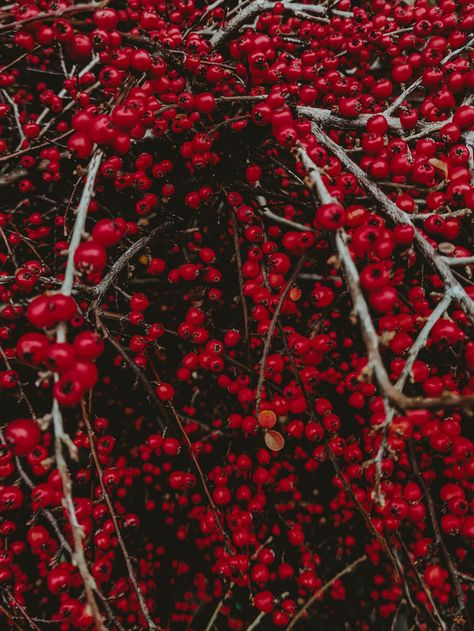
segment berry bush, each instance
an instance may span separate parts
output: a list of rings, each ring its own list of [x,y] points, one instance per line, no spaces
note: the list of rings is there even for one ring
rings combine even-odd
[[[288,0],[114,0],[73,4],[68,0],[17,0],[0,11],[0,383],[3,405],[0,435],[0,628],[54,631],[377,630],[456,630],[473,628],[474,448],[472,429],[474,402],[474,263],[472,220],[474,205],[474,5],[472,0],[324,0],[320,3]]]

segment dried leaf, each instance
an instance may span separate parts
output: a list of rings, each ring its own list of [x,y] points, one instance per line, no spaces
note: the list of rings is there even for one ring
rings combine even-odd
[[[430,160],[429,158],[429,163],[435,168],[443,172],[445,180],[447,178],[448,172],[448,168],[446,163],[436,158],[431,158]]]
[[[275,430],[270,430],[265,433],[265,443],[268,448],[273,451],[279,451],[284,448],[285,442],[284,438],[281,433]]]
[[[447,242],[443,242],[438,244],[438,248],[439,252],[445,256],[449,256],[453,254],[455,252],[456,248],[454,244]]]

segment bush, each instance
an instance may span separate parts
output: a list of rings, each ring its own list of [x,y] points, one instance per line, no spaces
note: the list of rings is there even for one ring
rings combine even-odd
[[[1,307],[3,425],[0,436],[0,579],[2,628],[127,630],[300,629],[470,629],[474,528],[474,445],[470,438],[474,397],[474,297],[472,241],[474,116],[473,5],[468,2],[307,2],[168,0],[70,4],[38,0],[6,6],[0,21],[2,67],[0,71]]]

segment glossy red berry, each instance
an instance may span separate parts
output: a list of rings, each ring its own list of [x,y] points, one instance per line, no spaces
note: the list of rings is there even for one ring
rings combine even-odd
[[[8,423],[4,431],[5,439],[7,443],[16,455],[21,456],[28,454],[39,444],[41,437],[41,433],[38,423],[33,419],[16,419]]]
[[[345,221],[345,211],[342,205],[335,203],[322,204],[317,210],[314,224],[316,226],[326,230],[336,230],[344,225]]]

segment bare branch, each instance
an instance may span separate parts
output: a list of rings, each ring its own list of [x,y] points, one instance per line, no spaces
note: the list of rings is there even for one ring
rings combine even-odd
[[[152,402],[159,410],[161,412],[161,416],[158,416],[156,420],[162,431],[165,431],[166,425],[161,417],[166,418],[166,410],[161,401],[157,396],[155,391],[149,382],[145,374],[142,370],[130,357],[118,340],[116,340],[106,325],[102,322],[100,313],[98,309],[95,309],[95,315],[97,328],[102,331],[104,338],[112,344],[120,354],[128,366],[133,371],[140,382],[142,383]]]
[[[39,21],[54,20],[63,16],[74,13],[94,11],[104,5],[104,1],[99,3],[79,4],[68,6],[56,11],[46,12],[42,12],[28,18],[6,24],[0,24],[0,32],[15,30],[23,27],[27,24]]]
[[[115,262],[100,282],[94,289],[96,296],[95,304],[99,303],[104,294],[127,264],[137,253],[152,241],[160,233],[165,231],[170,224],[170,222],[164,222],[163,224],[153,229],[139,239],[124,252]]]
[[[390,380],[384,365],[380,350],[380,340],[372,320],[368,306],[360,287],[358,271],[347,246],[347,236],[343,230],[338,230],[335,239],[337,250],[342,262],[353,304],[356,313],[361,327],[363,339],[367,349],[369,369],[374,371],[378,383],[384,395],[397,407],[401,409],[443,407],[447,406],[470,405],[474,404],[474,396],[460,396],[447,392],[438,398],[426,398],[422,397],[412,398],[405,396],[402,392],[399,384],[394,386]],[[315,186],[322,203],[329,203],[333,200],[326,188],[317,167],[311,159],[304,148],[300,145],[296,150]],[[431,329],[439,317],[439,308],[435,314],[429,321],[422,331],[421,338],[416,345],[413,355],[409,356],[409,371],[422,345],[425,343]],[[446,301],[440,308],[444,312],[452,297],[451,292],[446,292]]]
[[[266,0],[255,0],[246,7],[237,13],[235,17],[227,24],[226,28],[219,31],[211,37],[210,43],[213,48],[217,48],[223,44],[236,31],[247,21],[255,17],[260,13],[270,8],[271,4]]]
[[[432,613],[427,605],[425,605],[428,613],[432,618],[434,616],[438,622],[441,630],[444,631],[448,628],[437,607],[430,590],[412,558],[411,554],[398,532],[397,534],[397,538],[405,553],[414,574],[418,582],[423,590],[432,609]]]
[[[384,111],[384,116],[390,115],[398,108],[409,95],[422,85],[422,77],[420,77],[407,87]],[[451,51],[438,63],[442,67],[453,58],[462,53],[470,49],[474,44],[474,37],[466,42],[462,47]]]
[[[238,275],[239,288],[243,317],[245,342],[247,350],[247,362],[250,367],[251,360],[251,349],[250,336],[249,319],[247,303],[244,290],[244,283],[242,269],[242,259],[240,249],[238,227],[237,221],[234,213],[232,211],[231,217],[235,255]]]
[[[74,547],[73,561],[77,566],[82,579],[88,603],[98,631],[108,631],[104,623],[96,602],[93,591],[96,587],[95,581],[89,571],[85,555],[83,543],[84,532],[82,527],[78,521],[72,495],[72,484],[67,464],[63,452],[63,442],[67,442],[68,446],[70,439],[66,441],[67,436],[64,432],[62,417],[57,400],[54,398],[52,412],[55,437],[55,452],[57,468],[61,479],[63,492],[63,500],[70,524]]]
[[[171,412],[184,442],[186,445],[191,459],[201,481],[202,486],[212,511],[218,527],[221,533],[227,549],[230,554],[232,551],[232,543],[231,539],[225,530],[219,515],[218,509],[212,497],[203,471],[198,461],[192,444],[187,433],[184,428],[180,418],[171,400],[165,405]],[[153,372],[159,384],[161,381],[160,377],[154,365],[150,362]]]
[[[296,230],[305,231],[316,232],[311,226],[307,226],[293,221],[280,216],[268,209],[266,200],[261,196],[257,196],[256,199],[259,205],[262,209],[262,213],[265,217],[283,225],[286,225]]]
[[[449,266],[430,244],[414,225],[409,215],[403,211],[383,193],[379,187],[370,180],[362,169],[354,162],[349,157],[342,147],[329,138],[321,129],[313,124],[313,132],[320,143],[327,147],[337,156],[347,169],[357,177],[360,183],[378,203],[381,210],[387,216],[396,224],[411,226],[414,230],[414,236],[416,244],[424,256],[437,271],[445,284],[446,292],[461,305],[470,319],[474,322],[474,302],[454,276]]]
[[[247,22],[253,19],[262,12],[274,9],[274,3],[267,0],[255,0],[239,11],[229,22],[226,27],[222,29],[211,37],[210,43],[213,48],[218,48]],[[287,11],[296,14],[302,11],[306,13],[304,17],[310,18],[312,13],[316,16],[324,16],[328,11],[327,6],[316,4],[307,4],[292,2],[289,0],[283,0],[282,3]],[[350,17],[353,13],[332,9],[331,12],[342,17]]]
[[[361,114],[356,118],[348,119],[333,113],[332,110],[306,106],[299,106],[297,110],[299,114],[306,117],[313,122],[325,127],[336,128],[345,130],[365,128],[366,124],[374,115],[372,114]],[[387,115],[385,116],[390,130],[403,133],[403,128],[398,118]]]
[[[83,543],[84,532],[78,521],[72,495],[72,484],[70,475],[63,451],[63,444],[67,445],[72,457],[76,457],[77,449],[65,430],[61,411],[57,401],[54,397],[52,410],[56,464],[62,482],[63,494],[63,500],[69,520],[74,544],[74,550],[73,561],[76,563],[84,585],[87,600],[96,625],[99,631],[107,631],[95,599],[93,591],[96,587],[95,581],[88,569]],[[74,254],[80,243],[86,220],[88,210],[93,193],[95,181],[102,157],[102,152],[97,152],[91,160],[88,174],[77,210],[76,219],[71,236],[64,280],[60,290],[65,295],[71,295],[72,291],[75,267],[74,266]],[[66,341],[66,323],[60,323],[56,330],[56,341],[61,343]]]
[[[20,121],[20,115],[17,103],[12,99],[8,93],[8,91],[4,89],[2,93],[6,99],[10,104],[13,110],[15,120],[19,135],[20,139],[18,147],[19,149],[25,140],[25,136],[24,134],[22,125]]]
[[[425,346],[432,328],[447,309],[451,303],[451,297],[446,294],[434,309],[426,320],[424,325],[408,352],[405,365],[396,383],[396,387],[402,390],[405,383],[411,372],[414,363],[419,353]]]
[[[443,259],[448,265],[453,266],[474,265],[474,256],[470,256],[472,257],[454,257],[450,258],[446,257],[443,257]]]
[[[64,280],[60,291],[65,295],[71,295],[75,270],[74,259],[74,255],[80,243],[85,227],[86,220],[89,207],[93,194],[95,182],[102,158],[103,154],[100,150],[93,155],[88,168],[88,173],[85,184],[76,213],[76,218],[69,244],[67,261]]]
[[[247,628],[246,631],[253,631],[260,623],[263,618],[266,614],[263,610],[257,616]]]

